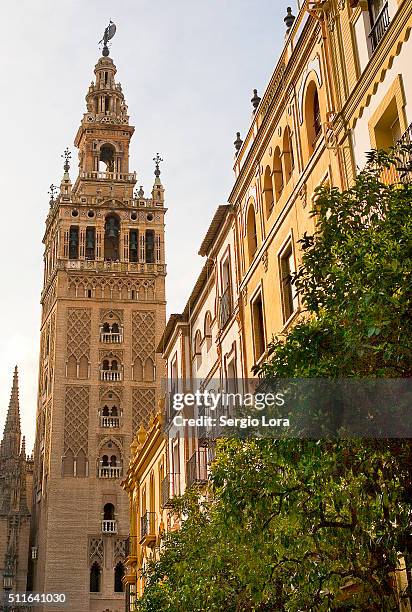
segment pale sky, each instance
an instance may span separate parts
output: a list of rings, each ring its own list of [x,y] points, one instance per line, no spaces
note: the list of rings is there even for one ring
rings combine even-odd
[[[98,43],[109,20],[113,19],[118,29],[110,49],[129,108],[130,122],[136,129],[131,148],[130,170],[138,172],[138,182],[149,195],[153,182],[153,156],[159,151],[164,160],[162,178],[166,191],[167,296],[169,313],[181,311],[202,266],[202,259],[196,254],[217,205],[226,202],[234,181],[233,160],[236,131],[246,134],[250,122],[252,89],[264,90],[282,48],[285,30],[283,20],[289,3],[297,13],[295,1],[283,3],[275,0],[36,0],[3,3],[0,42],[0,77],[2,81],[0,104],[2,144],[0,151],[0,186],[2,217],[0,252],[2,267],[1,319],[3,331],[0,349],[0,436],[8,404],[14,364],[19,364],[22,426],[30,452],[34,442],[38,361],[44,223],[48,209],[48,189],[51,183],[59,185],[62,174],[61,152],[69,145],[74,161],[70,176],[74,182],[78,156],[73,141],[85,108],[85,96],[100,54]]]

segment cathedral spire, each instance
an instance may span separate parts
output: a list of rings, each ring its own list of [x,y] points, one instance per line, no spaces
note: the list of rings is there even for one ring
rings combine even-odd
[[[14,372],[12,388],[8,411],[4,428],[3,439],[0,446],[0,454],[4,456],[18,456],[20,452],[21,431],[20,422],[19,395],[18,380],[18,370],[16,364]]]

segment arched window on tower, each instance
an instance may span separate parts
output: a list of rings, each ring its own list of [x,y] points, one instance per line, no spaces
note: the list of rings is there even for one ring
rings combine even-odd
[[[101,568],[99,564],[100,563],[94,562],[90,569],[90,592],[95,593],[100,592],[101,590]]]
[[[105,144],[100,148],[99,165],[99,172],[115,172],[115,150],[114,146],[109,144]]]
[[[69,259],[73,260],[78,259],[79,255],[79,230],[78,226],[71,226],[69,234]]]
[[[123,341],[122,327],[120,323],[120,320],[116,318],[114,314],[110,311],[105,317],[101,323],[100,328],[100,341],[106,343],[113,343],[117,344]]]
[[[94,260],[95,258],[95,228],[89,226],[86,230],[86,241],[85,258],[88,260]]]
[[[109,96],[105,96],[104,101],[104,108],[105,114],[108,114],[110,110],[110,100]]]
[[[114,589],[116,593],[121,593],[124,591],[123,578],[125,574],[124,566],[122,562],[118,562],[115,568],[114,583]]]
[[[132,230],[130,231],[129,240],[129,261],[132,262],[138,262],[138,231],[136,230]]]
[[[106,503],[104,507],[103,513],[104,517],[104,520],[114,520],[115,516],[115,509],[113,504],[111,503]]]
[[[112,440],[107,441],[99,451],[100,460],[99,461],[99,478],[120,478],[122,473],[122,459],[120,451],[113,442]]]
[[[146,230],[145,239],[145,245],[146,263],[155,263],[155,234],[153,230]]]
[[[106,381],[118,381],[122,380],[123,368],[122,364],[115,358],[111,354],[101,362],[100,373],[100,379]]]
[[[106,261],[119,261],[119,242],[120,226],[119,219],[117,215],[111,214],[106,217],[105,226],[104,256]]]

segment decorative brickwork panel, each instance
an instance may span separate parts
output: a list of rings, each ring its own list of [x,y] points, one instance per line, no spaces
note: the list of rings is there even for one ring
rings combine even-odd
[[[132,418],[133,436],[142,424],[146,429],[149,422],[155,411],[156,392],[155,388],[134,388],[132,394]]]
[[[115,281],[104,276],[94,276],[90,278],[74,275],[70,275],[68,283],[69,293],[74,297],[86,297],[88,291],[91,291],[94,298],[128,299],[138,301],[144,301],[153,300],[155,296],[155,279],[149,279],[117,280]],[[101,262],[102,265],[109,262]],[[142,272],[146,272],[143,268]]]
[[[116,398],[121,404],[123,397],[123,389],[121,388],[110,388],[103,386],[102,385],[99,389],[99,396],[100,400],[106,399],[111,399]]]
[[[65,405],[64,442],[64,454],[70,449],[76,457],[81,449],[87,457],[88,449],[89,406],[89,387],[77,386],[66,386]]]
[[[89,557],[91,566],[96,561],[103,565],[104,552],[104,548],[103,539],[98,537],[90,537],[89,542]]]
[[[83,356],[90,360],[91,321],[91,310],[84,308],[67,308],[67,358],[74,356],[79,361]]]
[[[118,319],[122,324],[123,322],[123,310],[105,309],[100,309],[100,321],[101,323],[105,321],[107,317],[108,318]]]
[[[134,311],[132,314],[132,357],[133,363],[138,357],[144,364],[149,357],[154,361],[156,345],[155,344],[156,337],[155,332],[155,325],[156,319],[154,311]]]
[[[126,557],[126,548],[127,540],[124,538],[116,538],[114,545],[114,562],[115,566],[119,561],[124,561]]]

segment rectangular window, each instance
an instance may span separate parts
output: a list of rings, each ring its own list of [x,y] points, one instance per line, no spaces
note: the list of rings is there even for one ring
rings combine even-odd
[[[221,280],[222,292],[220,300],[219,313],[219,325],[222,329],[226,324],[230,317],[232,312],[232,299],[231,288],[232,284],[231,279],[230,260],[229,255],[221,265]]]
[[[283,322],[286,323],[287,321],[297,309],[298,303],[297,293],[292,283],[292,276],[295,271],[294,257],[293,254],[292,244],[290,241],[281,254],[279,259],[280,267],[281,292],[283,312]]]
[[[255,358],[256,363],[260,359],[264,352],[266,343],[265,338],[264,319],[262,297],[260,292],[253,301],[251,305],[252,323]]]

